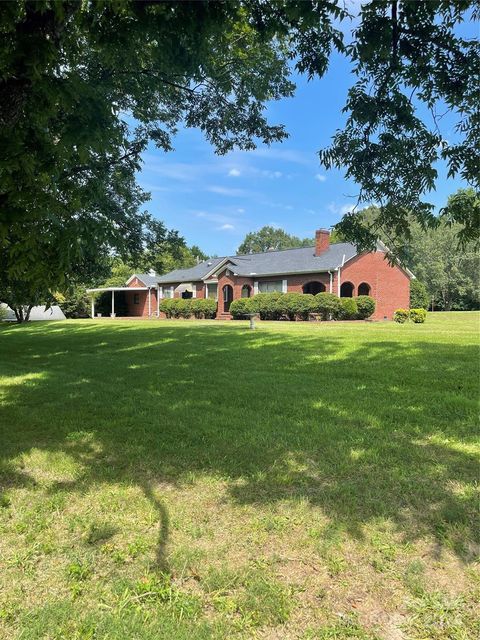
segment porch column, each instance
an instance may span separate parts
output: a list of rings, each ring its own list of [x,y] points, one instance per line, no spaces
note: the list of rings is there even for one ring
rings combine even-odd
[[[159,313],[160,313],[159,309],[160,303],[160,289],[157,285],[157,318],[159,318]]]
[[[92,293],[91,302],[91,314],[92,320],[95,316],[95,298],[93,294]]]
[[[149,288],[148,291],[148,317],[151,317],[151,288]]]
[[[114,290],[112,290],[111,308],[111,316],[112,318],[115,317],[114,299]]]

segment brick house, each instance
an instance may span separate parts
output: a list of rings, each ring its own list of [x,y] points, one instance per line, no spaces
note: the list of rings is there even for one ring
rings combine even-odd
[[[398,265],[390,265],[386,259],[387,248],[379,241],[374,252],[358,253],[356,247],[349,243],[330,243],[330,233],[326,230],[317,230],[315,241],[315,246],[245,255],[214,258],[187,269],[179,269],[160,276],[153,274],[133,274],[123,287],[104,289],[112,292],[112,311],[114,315],[114,301],[115,291],[124,291],[129,316],[160,317],[159,304],[162,298],[182,297],[213,298],[218,300],[217,319],[230,319],[229,309],[232,300],[242,297],[249,297],[259,292],[281,291],[317,294],[323,291],[331,292],[341,297],[351,297],[359,295],[370,295],[377,301],[373,319],[391,319],[395,308],[409,308],[410,281],[414,274]],[[94,312],[92,299],[92,317]]]

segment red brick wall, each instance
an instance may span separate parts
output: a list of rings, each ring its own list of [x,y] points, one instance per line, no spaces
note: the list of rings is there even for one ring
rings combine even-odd
[[[407,274],[398,266],[390,266],[383,252],[376,252],[361,255],[348,262],[341,270],[340,280],[341,284],[348,281],[354,285],[353,296],[357,296],[359,284],[366,282],[370,287],[370,294],[376,301],[376,310],[372,319],[392,319],[394,310],[400,307],[409,308],[410,280]],[[225,271],[219,276],[218,293],[218,310],[217,317],[221,316],[223,309],[223,286],[230,284],[233,288],[233,299],[241,298],[241,289],[244,284],[252,285],[252,295],[254,280],[265,281],[287,279],[287,291],[292,292],[302,292],[304,284],[313,281],[318,281],[324,284],[328,293],[330,289],[330,277],[328,273],[321,273],[299,274],[288,276],[272,276],[259,278],[235,277],[231,272],[228,277]],[[336,271],[332,271],[332,292],[338,296],[338,279]]]
[[[347,262],[341,270],[340,280],[341,284],[348,281],[354,285],[353,296],[358,296],[358,286],[364,282],[371,286],[370,295],[376,300],[376,310],[372,318],[377,319],[391,319],[396,308],[409,308],[410,280],[407,274],[398,266],[390,266],[383,252],[378,251],[374,253],[362,254]],[[335,278],[334,293],[338,293],[338,284]]]
[[[233,287],[233,298],[234,300],[241,297],[241,291],[244,284],[248,284],[251,288],[251,294],[253,297],[253,278],[245,277],[235,276],[230,272],[229,276],[226,275],[226,271],[223,271],[218,278],[218,300],[217,317],[222,315],[224,307],[223,288],[225,285],[229,285]]]
[[[303,286],[308,283],[314,281],[321,282],[325,287],[328,293],[330,290],[330,277],[328,273],[312,273],[310,274],[299,274],[288,276],[286,276],[287,282],[287,288],[288,292],[294,292],[303,293]],[[268,278],[272,280],[276,278]]]
[[[127,316],[134,316],[148,317],[148,291],[145,290],[135,291],[135,288],[140,287],[145,287],[144,283],[136,278],[134,278],[127,286],[132,289],[132,292],[126,290],[125,294],[127,305]],[[157,306],[157,293],[156,289],[151,289],[151,315],[153,318],[156,314]],[[135,305],[134,300],[135,293],[137,294],[139,299],[139,303]]]

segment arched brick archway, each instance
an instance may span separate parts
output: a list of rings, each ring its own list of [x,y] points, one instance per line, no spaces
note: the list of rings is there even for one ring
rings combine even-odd
[[[358,287],[358,295],[370,295],[371,289],[370,285],[366,282],[362,282]]]
[[[245,283],[242,287],[241,292],[241,297],[243,298],[247,298],[251,297],[251,294],[252,288],[250,285],[246,284]]]
[[[230,307],[231,303],[233,299],[233,289],[231,285],[227,284],[225,285],[224,285],[222,289],[223,299],[223,311],[228,314]]]
[[[310,294],[315,295],[322,292],[326,292],[326,287],[322,282],[316,281],[311,281],[304,284],[302,290],[304,294]]]
[[[353,297],[354,290],[354,286],[353,283],[349,282],[345,282],[341,285],[340,292],[340,297]]]

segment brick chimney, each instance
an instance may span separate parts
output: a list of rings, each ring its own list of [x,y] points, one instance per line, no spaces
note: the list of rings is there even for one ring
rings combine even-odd
[[[318,256],[323,253],[329,248],[330,242],[330,231],[325,229],[318,229],[315,234],[315,255]]]

